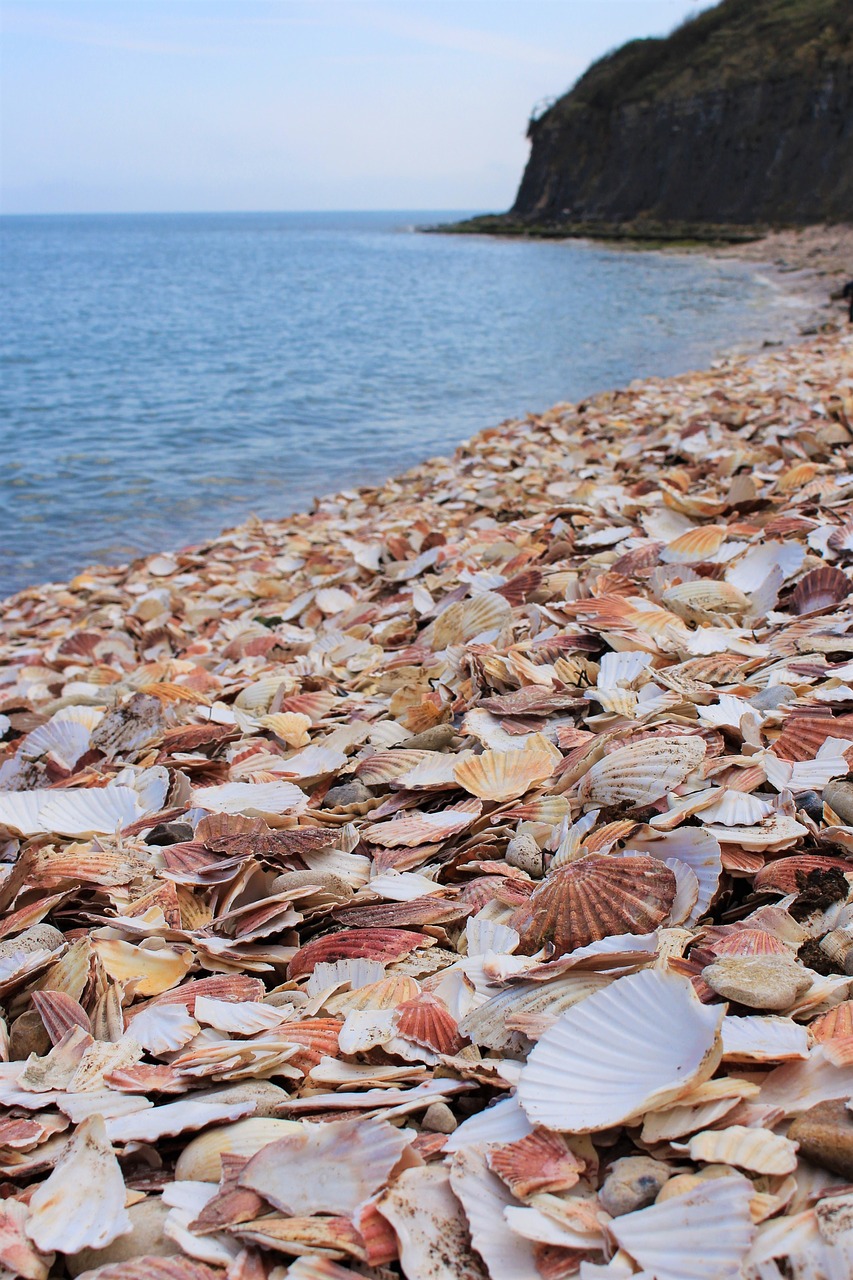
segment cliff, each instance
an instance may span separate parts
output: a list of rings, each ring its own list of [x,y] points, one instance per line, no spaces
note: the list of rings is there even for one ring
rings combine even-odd
[[[798,225],[828,221],[853,221],[853,0],[728,0],[692,19],[665,39],[635,40],[592,66],[571,91],[530,124],[531,153],[509,220],[527,225],[600,227],[613,233],[626,226],[711,228]]]

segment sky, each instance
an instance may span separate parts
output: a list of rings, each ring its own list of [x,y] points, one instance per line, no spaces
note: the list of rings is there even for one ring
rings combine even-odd
[[[709,6],[701,0],[0,0],[0,211],[7,213],[379,209],[496,211],[510,207],[527,157],[526,122],[533,108],[565,91],[593,60],[630,38],[665,34],[687,16]]]

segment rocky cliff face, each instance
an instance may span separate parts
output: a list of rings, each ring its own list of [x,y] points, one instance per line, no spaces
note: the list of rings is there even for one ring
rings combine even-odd
[[[530,126],[532,150],[511,216],[535,223],[578,223],[803,224],[820,221],[853,221],[853,0],[729,0],[662,41],[636,41],[593,67],[576,87]]]

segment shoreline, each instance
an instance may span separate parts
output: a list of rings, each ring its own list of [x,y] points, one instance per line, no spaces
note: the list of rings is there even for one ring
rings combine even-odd
[[[765,268],[780,297],[784,297],[786,314],[783,323],[771,319],[764,339],[757,336],[731,344],[721,343],[714,360],[756,354],[765,349],[795,344],[799,339],[823,332],[845,332],[847,312],[840,300],[830,300],[830,292],[839,292],[848,270],[853,271],[853,227],[816,227],[794,232],[774,232],[747,242],[726,245],[700,244],[678,246],[580,237],[583,242],[617,252],[659,253],[669,257],[702,255],[710,260],[742,262],[757,271]],[[86,564],[76,576],[94,570],[125,570],[158,554],[176,555],[200,545],[211,545],[218,539],[212,536],[202,543],[144,554],[116,565]],[[35,582],[1,597],[5,608],[20,595],[51,586],[60,588],[63,581]],[[220,531],[220,536],[251,523],[255,517],[251,512],[244,521]],[[314,497],[312,509],[334,498],[334,494]],[[796,317],[790,310],[791,302],[802,306],[802,314]],[[279,518],[285,522],[297,518],[299,511]],[[427,229],[438,234],[447,230],[439,226]],[[363,487],[368,491],[381,486],[379,482]],[[465,448],[464,439],[457,448]]]

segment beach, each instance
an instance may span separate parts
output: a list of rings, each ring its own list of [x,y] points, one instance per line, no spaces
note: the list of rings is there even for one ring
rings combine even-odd
[[[853,1258],[831,1215],[851,1210],[853,1047],[853,639],[853,340],[839,307],[812,337],[671,378],[651,378],[487,428],[455,450],[374,485],[341,491],[282,521],[251,519],[205,542],[21,591],[7,601],[0,629],[2,988],[6,1016],[0,1078],[4,1245],[23,1275],[77,1274],[252,1280],[343,1280],[352,1274],[432,1280],[651,1274],[724,1276],[777,1277],[777,1264],[841,1275]],[[836,253],[771,244],[770,257],[799,271],[835,272],[848,241]]]

